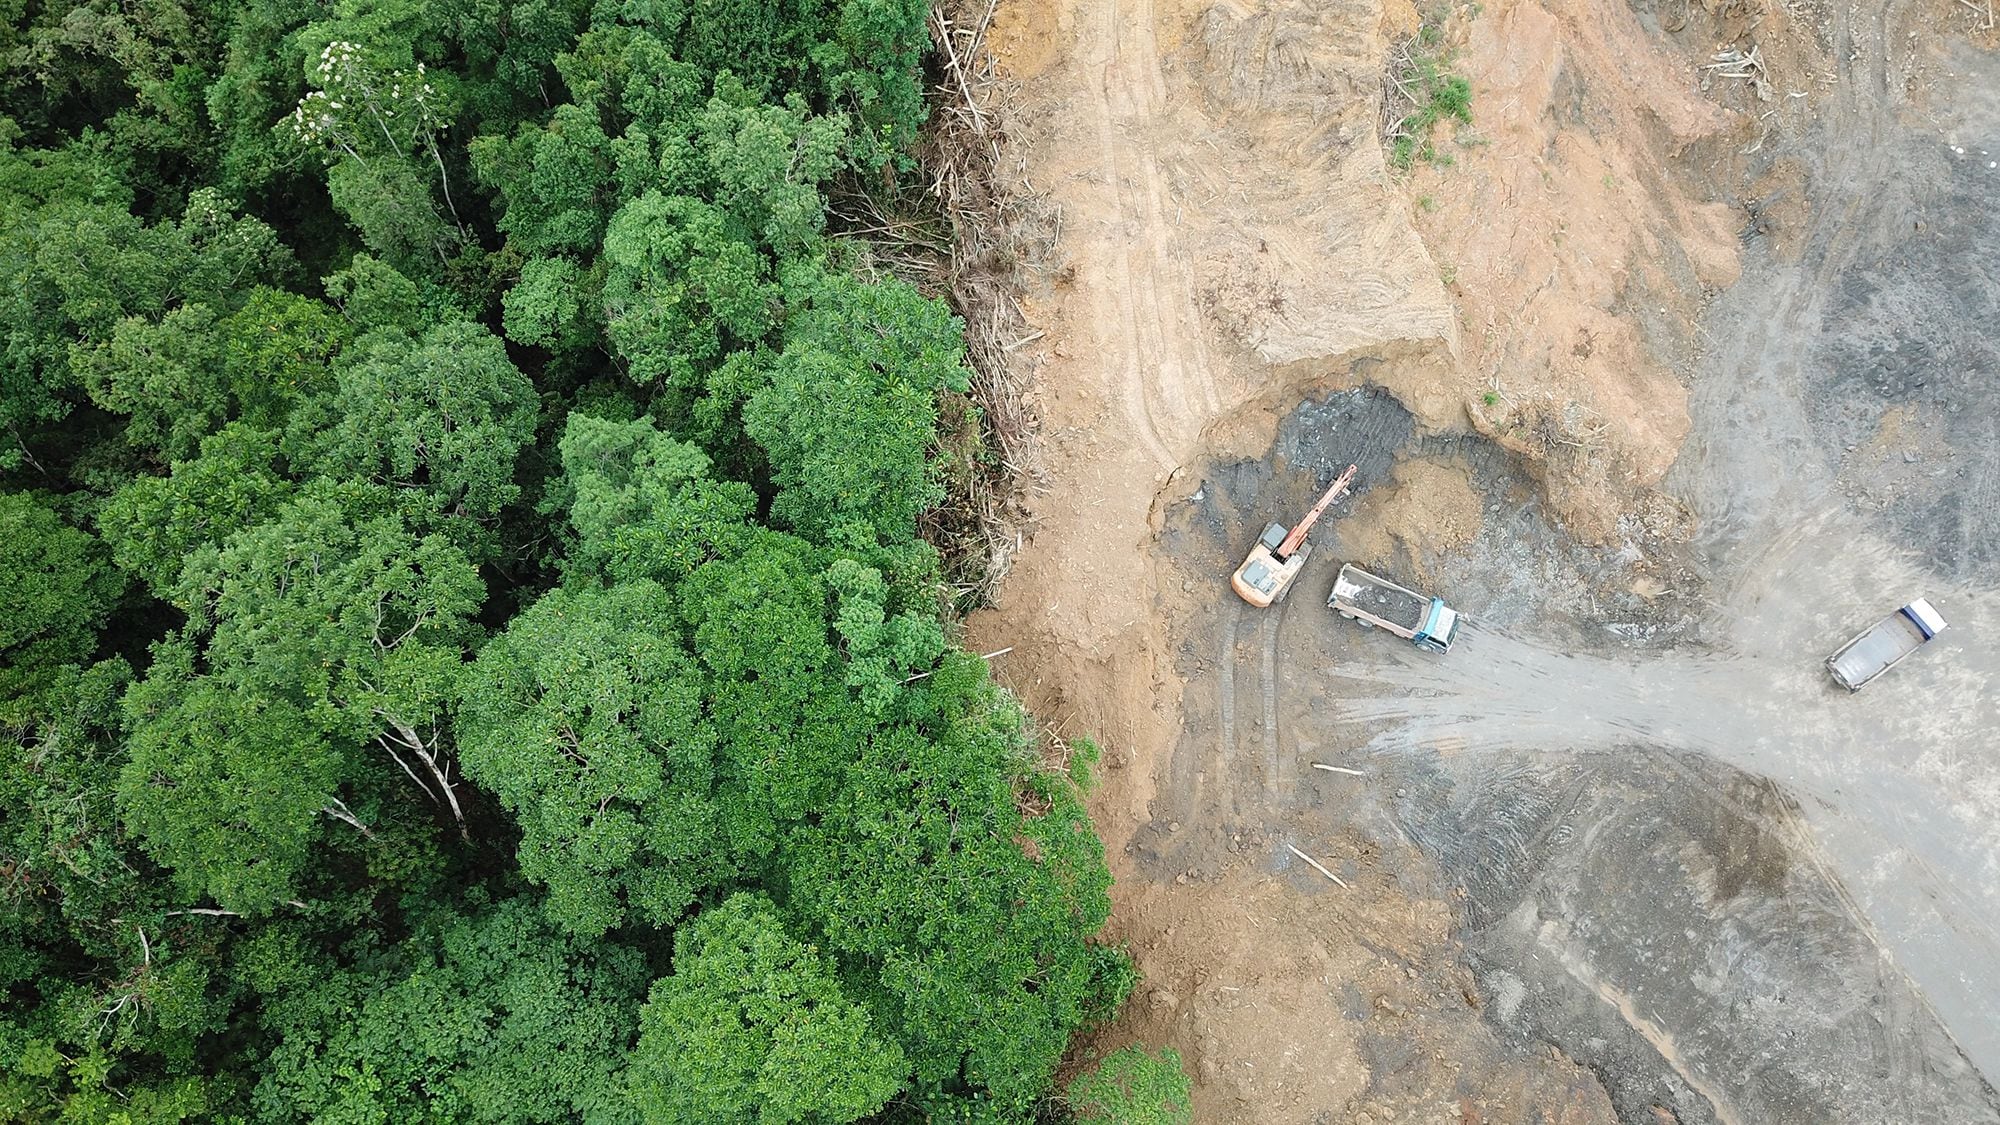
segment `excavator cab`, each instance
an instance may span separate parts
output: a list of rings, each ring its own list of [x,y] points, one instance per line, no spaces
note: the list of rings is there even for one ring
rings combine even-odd
[[[1281,544],[1287,531],[1281,525],[1273,524],[1231,578],[1232,589],[1249,604],[1260,608],[1267,607],[1283,597],[1292,580],[1303,567],[1311,553],[1312,545],[1306,544],[1282,561],[1275,554],[1271,539],[1271,530],[1277,531],[1276,541]]]
[[[1291,582],[1303,568],[1313,549],[1305,539],[1312,526],[1331,503],[1349,489],[1356,469],[1351,466],[1331,485],[1315,507],[1292,530],[1274,522],[1267,525],[1252,550],[1230,578],[1233,591],[1251,605],[1262,608],[1282,599]]]

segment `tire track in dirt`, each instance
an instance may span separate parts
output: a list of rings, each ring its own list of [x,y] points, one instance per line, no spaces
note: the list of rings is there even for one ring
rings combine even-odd
[[[1980,794],[1995,792],[1992,770],[1974,753],[1953,764],[1924,766],[1924,745],[1976,746],[1994,725],[1989,656],[1948,633],[1932,659],[1898,671],[1893,707],[1866,709],[1826,687],[1818,663],[1795,654],[1820,649],[1817,606],[1865,603],[1873,587],[1912,588],[1922,582],[1914,562],[1843,522],[1778,537],[1726,602],[1743,649],[1651,655],[1593,655],[1511,634],[1475,630],[1463,641],[1474,667],[1401,659],[1370,669],[1329,670],[1357,684],[1392,683],[1392,699],[1363,690],[1346,699],[1342,719],[1391,723],[1367,744],[1376,754],[1421,751],[1439,732],[1465,732],[1476,745],[1616,752],[1627,746],[1671,746],[1780,782],[1800,799],[1766,811],[1737,802],[1692,761],[1664,755],[1659,763],[1812,868],[1845,924],[1863,935],[1881,974],[1913,976],[1918,987],[1883,987],[1897,1026],[1940,1026],[1977,1061],[1991,1026],[1967,1014],[2000,961],[1992,920],[2000,911],[1979,873],[1992,870],[2000,837],[1962,835],[1981,818]],[[1965,587],[1940,591],[1968,635],[1996,616],[1993,597]],[[1869,1037],[1903,1062],[1902,1075],[1924,1074],[1929,1066],[1918,1047],[1885,1034]],[[1861,558],[1850,575],[1827,562],[1843,554]],[[1914,1087],[1896,1086],[1895,1097],[1914,1097]]]
[[[1162,469],[1170,469],[1179,462],[1164,442],[1159,422],[1145,392],[1142,368],[1147,359],[1133,300],[1135,284],[1128,252],[1116,251],[1099,259],[1112,262],[1118,273],[1109,289],[1114,307],[1108,311],[1103,297],[1094,297],[1091,303],[1100,341],[1118,346],[1118,354],[1110,359],[1118,365],[1123,392],[1121,404],[1140,440]],[[1124,236],[1130,224],[1123,204],[1118,121],[1111,103],[1112,91],[1122,79],[1116,4],[1106,4],[1101,10],[1102,19],[1095,36],[1104,52],[1092,60],[1100,79],[1091,84],[1099,150],[1108,184],[1111,240]]]
[[[1734,338],[1718,342],[1720,350],[1752,358],[1761,378],[1734,385],[1722,379],[1697,384],[1697,395],[1724,394],[1734,405],[1720,426],[1765,435],[1806,433],[1806,404],[1794,393],[1770,397],[1758,393],[1763,383],[1797,384],[1796,371],[1806,360],[1798,342],[1817,338],[1838,280],[1864,251],[1873,212],[1882,205],[1879,186],[1895,182],[1896,147],[1885,143],[1885,134],[1896,128],[1895,107],[1885,104],[1876,91],[1889,90],[1889,27],[1896,25],[1905,4],[1893,1],[1874,12],[1857,28],[1858,14],[1849,7],[1833,6],[1830,30],[1842,76],[1818,126],[1822,184],[1806,235],[1807,258],[1818,263],[1809,276],[1792,279],[1769,313],[1735,325]],[[1811,444],[1762,441],[1716,434],[1692,441],[1682,460],[1707,462],[1703,520],[1751,539],[1784,522],[1781,513],[1817,503],[1833,473],[1797,473],[1797,464],[1821,459]],[[1726,447],[1733,456],[1710,457]],[[1755,457],[1755,465],[1737,458]]]
[[[1099,9],[1099,81],[1093,87],[1096,134],[1107,184],[1108,236],[1102,253],[1087,256],[1111,263],[1115,276],[1092,300],[1101,340],[1116,349],[1124,409],[1140,440],[1163,470],[1181,464],[1177,448],[1190,448],[1206,420],[1221,408],[1184,262],[1174,249],[1176,236],[1166,217],[1157,156],[1149,139],[1165,105],[1164,81],[1151,28],[1154,16],[1149,3],[1128,6],[1112,2]]]
[[[1262,633],[1260,675],[1266,790],[1275,791],[1287,782],[1289,773],[1280,746],[1278,691],[1276,672],[1278,639],[1290,601],[1288,589],[1287,596],[1269,611]]]
[[[1199,787],[1193,798],[1191,812],[1196,821],[1226,824],[1240,819],[1245,812],[1244,775],[1247,762],[1244,755],[1240,730],[1237,723],[1239,691],[1248,689],[1250,685],[1239,683],[1237,672],[1246,646],[1242,619],[1249,611],[1230,595],[1233,603],[1225,611],[1226,622],[1222,639],[1223,672],[1220,681],[1218,754],[1204,766],[1208,784]],[[1261,708],[1257,712],[1259,725],[1264,726],[1269,721]],[[1268,620],[1257,628],[1258,637],[1268,634]]]
[[[1207,770],[1193,771],[1197,776],[1217,776],[1227,788],[1236,748],[1235,711],[1235,679],[1236,647],[1243,608],[1240,603],[1232,601],[1224,610],[1224,622],[1220,645],[1220,669],[1218,677],[1218,748],[1215,760],[1207,764]],[[1177,786],[1177,791],[1189,793],[1189,814],[1202,810],[1202,784]],[[1176,765],[1180,766],[1185,755],[1176,754]]]
[[[1224,408],[1215,382],[1199,311],[1194,300],[1193,277],[1184,255],[1178,251],[1178,240],[1162,237],[1151,240],[1154,274],[1174,278],[1174,313],[1185,329],[1175,335],[1190,363],[1183,369],[1201,395],[1205,417],[1213,417]],[[1158,22],[1152,0],[1141,0],[1135,5],[1134,38],[1142,48],[1147,91],[1150,96],[1147,111],[1157,114],[1166,108],[1166,86],[1154,29]],[[1167,226],[1166,194],[1162,187],[1158,161],[1148,151],[1139,166],[1143,174],[1149,229],[1164,233]],[[1179,227],[1178,209],[1174,226]]]
[[[1239,682],[1238,668],[1250,655],[1250,640],[1244,635],[1243,618],[1250,611],[1232,596],[1222,613],[1217,677],[1217,738],[1213,757],[1203,763],[1187,752],[1176,753],[1169,768],[1174,793],[1182,795],[1177,817],[1197,824],[1217,820],[1226,824],[1260,820],[1267,812],[1271,795],[1294,773],[1283,756],[1279,713],[1278,648],[1289,598],[1264,611],[1254,633],[1258,670],[1253,700],[1259,729],[1256,756],[1246,756],[1238,722],[1239,692],[1251,692],[1251,684]]]

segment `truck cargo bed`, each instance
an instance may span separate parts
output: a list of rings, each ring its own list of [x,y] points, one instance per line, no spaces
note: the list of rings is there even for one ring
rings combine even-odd
[[[1431,600],[1351,567],[1345,567],[1337,580],[1332,601],[1344,604],[1402,630],[1413,632],[1424,626],[1430,610]]]
[[[1412,630],[1422,627],[1429,610],[1430,600],[1403,591],[1362,584],[1345,600],[1375,616]]]

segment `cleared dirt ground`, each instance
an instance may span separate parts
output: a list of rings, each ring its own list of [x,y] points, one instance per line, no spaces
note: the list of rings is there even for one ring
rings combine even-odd
[[[1977,13],[1943,2],[1871,7],[1510,0],[1438,13],[1474,87],[1474,127],[1440,137],[1454,164],[1391,174],[1379,138],[1385,65],[1418,16],[1373,0],[1000,4],[991,39],[1014,89],[1003,164],[1063,217],[1027,312],[1040,337],[1019,350],[1044,428],[1030,534],[974,638],[1045,721],[1106,744],[1105,783],[1093,800],[1117,875],[1113,935],[1129,942],[1148,980],[1103,1045],[1172,1043],[1190,1061],[1201,1122],[1903,1122],[2000,1120],[1988,1074],[2000,1072],[2000,691],[2000,351],[2000,67]],[[1474,618],[1465,641],[1441,661],[1338,620],[1321,604],[1340,560],[1443,593]],[[1224,579],[1266,520],[1291,518],[1350,460],[1367,487],[1337,507],[1293,596],[1261,613],[1230,598]],[[1817,662],[1848,633],[1921,592],[1954,622],[1940,643],[1859,697],[1833,692]],[[1763,65],[1748,79],[1710,61],[1755,45]],[[1310,853],[1346,886],[1295,859]]]

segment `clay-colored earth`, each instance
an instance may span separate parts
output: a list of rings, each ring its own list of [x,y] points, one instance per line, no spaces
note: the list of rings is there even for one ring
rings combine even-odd
[[[1339,509],[1344,557],[1379,561],[1419,581],[1436,558],[1477,538],[1503,506],[1537,504],[1575,544],[1613,548],[1618,590],[1670,614],[1680,578],[1665,559],[1696,524],[1659,486],[1690,437],[1689,381],[1703,351],[1702,315],[1713,295],[1737,279],[1745,225],[1769,238],[1779,261],[1802,254],[1809,200],[1801,166],[1749,160],[1771,136],[1810,115],[1834,82],[1824,15],[1810,0],[1661,6],[1594,0],[1497,0],[1427,13],[1472,89],[1472,124],[1440,126],[1433,143],[1448,160],[1392,169],[1383,138],[1385,85],[1422,17],[1403,0],[1001,0],[987,38],[1007,90],[1001,190],[1038,197],[1061,214],[1060,237],[1023,302],[1037,339],[1016,353],[1043,433],[1023,548],[968,640],[983,651],[1012,647],[995,670],[1049,726],[1099,738],[1107,768],[1092,802],[1116,878],[1110,938],[1130,944],[1146,980],[1125,1013],[1093,1046],[1172,1045],[1188,1060],[1199,1122],[1607,1122],[1619,1119],[1598,1077],[1558,1050],[1498,1036],[1454,934],[1458,894],[1408,839],[1327,828],[1296,806],[1248,815],[1283,772],[1272,685],[1304,674],[1272,668],[1283,616],[1242,617],[1217,572],[1198,573],[1157,546],[1208,488],[1201,466],[1266,457],[1280,422],[1306,398],[1371,386],[1392,395],[1424,442],[1469,435],[1506,455],[1523,488],[1495,502],[1462,456],[1436,451],[1381,458],[1363,498]],[[1725,45],[1754,30],[1764,68],[1742,79],[1681,44],[1708,33]],[[1235,653],[1263,646],[1263,716],[1233,714]],[[1340,887],[1286,855],[1296,845],[1344,880]],[[1271,752],[1254,766],[1236,752],[1255,729]],[[1183,698],[1218,674],[1220,705]],[[1317,480],[1266,491],[1308,502]],[[1648,1017],[1635,1008],[1623,1021],[1647,1037]],[[1633,1002],[1604,982],[1603,1003]]]

